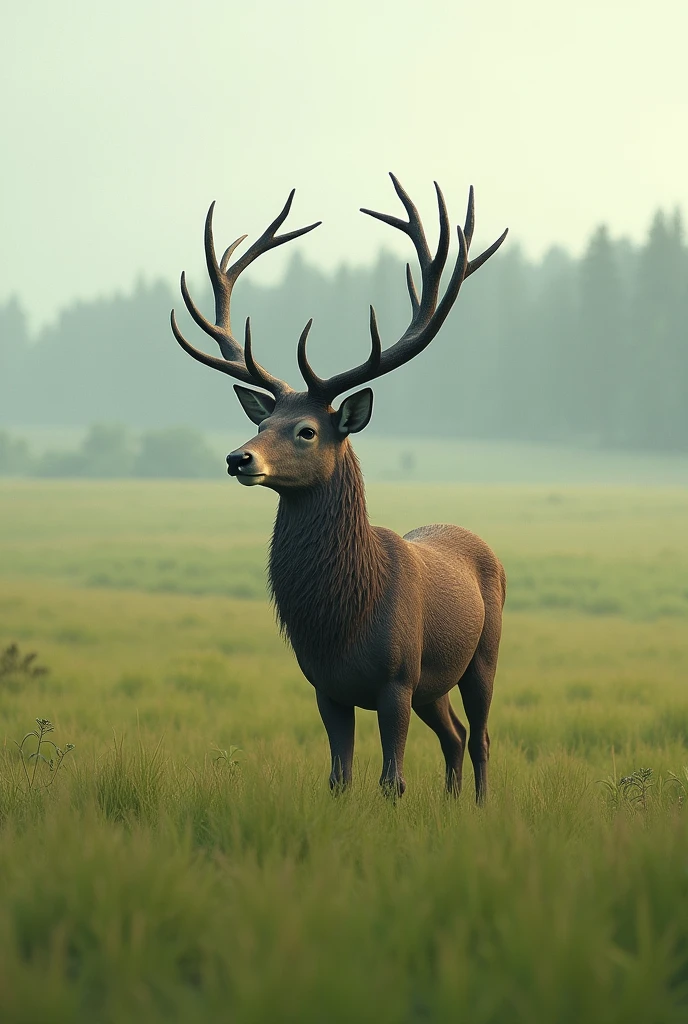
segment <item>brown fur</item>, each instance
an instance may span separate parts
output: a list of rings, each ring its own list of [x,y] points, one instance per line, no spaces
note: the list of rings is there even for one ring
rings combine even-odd
[[[449,250],[450,224],[443,195],[435,182],[440,224],[437,251],[432,257],[416,207],[393,174],[393,185],[408,220],[366,210],[362,211],[404,232],[412,240],[421,269],[421,295],[417,294],[409,266],[407,280],[412,309],[411,323],[395,344],[383,349],[373,307],[370,311],[371,352],[366,362],[324,381],[314,373],[305,353],[310,321],[300,337],[296,356],[308,393],[297,393],[254,361],[248,320],[243,349],[232,332],[229,307],[236,279],[260,254],[311,231],[317,224],[277,235],[292,206],[293,190],[280,214],[243,255],[230,264],[236,241],[218,262],[213,235],[213,203],[205,220],[206,261],[215,297],[216,322],[212,325],[194,305],[182,274],[182,296],[192,319],[220,345],[221,359],[191,346],[179,329],[173,310],[170,324],[180,346],[197,360],[239,380],[265,389],[273,397],[235,385],[242,406],[260,433],[227,458],[229,472],[247,486],[269,486],[281,496],[270,551],[269,580],[280,626],[292,645],[303,672],[316,689],[318,707],[329,738],[332,762],[330,782],[335,789],[352,781],[355,706],[377,710],[383,753],[382,786],[392,795],[404,793],[403,762],[411,709],[436,732],[445,758],[447,790],[459,792],[467,733],[450,704],[448,693],[458,683],[470,729],[468,748],[474,768],[477,801],[486,798],[489,746],[487,722],[497,661],[506,584],[503,568],[488,547],[477,536],[456,526],[425,526],[403,537],[368,523],[362,476],[347,436],[366,427],[372,413],[372,392],[368,387],[346,398],[335,413],[330,403],[339,395],[405,364],[425,348],[438,332],[466,279],[486,262],[505,240],[506,232],[476,258],[468,259],[474,226],[474,199],[471,187],[464,229],[458,228],[458,255],[441,300],[440,285]]]
[[[463,528],[446,525],[424,526],[402,537],[385,528],[369,525],[361,468],[349,442],[337,429],[338,413],[307,395],[291,393],[278,399],[260,418],[259,434],[227,458],[231,470],[243,483],[257,483],[275,489],[280,497],[270,551],[269,580],[280,626],[292,645],[305,676],[317,690],[318,705],[330,739],[332,758],[331,784],[336,787],[350,783],[353,763],[354,706],[377,710],[383,747],[383,785],[397,795],[404,791],[403,756],[411,709],[437,732],[445,756],[447,789],[459,791],[466,731],[449,704],[448,693],[458,684],[470,726],[468,748],[474,765],[477,799],[485,799],[489,748],[487,721],[498,652],[506,581],[501,564],[483,541]],[[315,436],[307,441],[298,434],[304,429]]]
[[[369,526],[362,479],[357,457],[346,440],[343,445],[342,457],[328,485],[284,495],[279,504],[270,548],[269,584],[281,629],[294,647],[303,649],[307,646],[314,657],[324,661],[349,649],[369,622],[381,595],[386,566],[385,551]]]

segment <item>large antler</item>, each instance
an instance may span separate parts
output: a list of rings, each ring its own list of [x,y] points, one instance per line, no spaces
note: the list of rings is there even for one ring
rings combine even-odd
[[[211,204],[206,218],[204,241],[207,267],[215,298],[216,321],[213,325],[198,309],[191,297],[186,284],[185,273],[181,274],[181,290],[184,302],[194,321],[217,342],[223,358],[212,356],[194,347],[182,335],[177,324],[174,309],[171,313],[171,327],[177,341],[186,352],[199,361],[246,383],[264,388],[277,397],[291,390],[285,382],[271,375],[252,358],[250,319],[246,320],[244,348],[239,344],[232,334],[230,318],[230,301],[233,287],[238,277],[257,257],[271,249],[290,241],[314,229],[321,221],[281,235],[275,234],[288,216],[296,190],[292,190],[280,214],[240,258],[228,267],[232,253],[247,236],[241,236],[228,247],[219,263],[215,252],[212,222],[215,203]]]
[[[406,268],[407,285],[412,305],[412,317],[408,328],[397,342],[383,352],[374,308],[370,306],[371,354],[365,363],[325,380],[318,377],[311,368],[306,355],[306,342],[311,323],[306,326],[298,345],[298,363],[309,392],[320,399],[331,401],[342,392],[388,373],[420,353],[435,337],[455,302],[463,281],[487,261],[505,240],[508,229],[487,249],[472,261],[467,260],[474,229],[474,193],[471,185],[464,228],[458,227],[459,252],[450,280],[443,296],[438,304],[441,277],[448,257],[450,229],[445,201],[439,186],[435,183],[439,211],[440,231],[438,247],[435,256],[431,256],[418,211],[394,174],[389,175],[408,216],[408,221],[366,209],[360,211],[402,231],[410,237],[416,250],[421,270],[421,297],[418,297],[409,263]]]

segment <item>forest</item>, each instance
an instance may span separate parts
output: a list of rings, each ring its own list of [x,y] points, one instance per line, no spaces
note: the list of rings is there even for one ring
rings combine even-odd
[[[514,241],[465,284],[455,308],[439,336],[421,358],[377,383],[373,429],[382,434],[508,439],[666,452],[688,450],[688,258],[680,212],[659,210],[641,246],[612,236],[605,226],[595,229],[580,259],[555,246],[539,261],[528,260]],[[195,345],[212,350],[212,342],[191,325],[178,292],[165,282],[139,279],[130,292],[65,306],[56,320],[33,335],[28,328],[28,312],[15,297],[0,307],[0,427],[84,425],[95,422],[119,422],[142,429],[184,424],[200,429],[222,427],[242,417],[227,379],[190,360],[176,345],[169,328],[169,309],[181,310],[182,328]],[[396,341],[410,318],[402,259],[383,250],[372,267],[343,266],[327,275],[296,252],[280,282],[271,286],[241,281],[237,288],[234,330],[241,338],[244,316],[251,314],[256,358],[297,387],[296,340],[307,319],[315,317],[308,348],[314,368],[325,375],[360,361],[368,350],[368,304],[376,305],[384,345]],[[199,273],[191,290],[207,314],[213,313],[210,290]]]

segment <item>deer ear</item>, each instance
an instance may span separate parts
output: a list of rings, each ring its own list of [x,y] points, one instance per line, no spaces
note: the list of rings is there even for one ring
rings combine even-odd
[[[263,393],[252,390],[236,384],[233,387],[246,414],[254,423],[258,425],[265,419],[271,415],[274,410],[276,403],[274,398]]]
[[[334,413],[334,420],[335,426],[339,433],[344,436],[354,432],[358,432],[365,428],[371,419],[373,403],[373,393],[370,388],[366,388],[361,391],[347,397],[342,403],[338,411]]]

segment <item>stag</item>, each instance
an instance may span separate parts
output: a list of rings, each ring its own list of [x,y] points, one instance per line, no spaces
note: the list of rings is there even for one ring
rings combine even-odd
[[[460,791],[467,731],[450,703],[450,691],[458,684],[470,731],[467,745],[473,766],[477,803],[487,798],[489,743],[487,723],[498,656],[506,581],[504,570],[491,549],[472,532],[454,525],[425,525],[403,536],[369,523],[362,474],[348,436],[362,430],[371,419],[373,394],[369,386],[347,396],[335,411],[335,397],[396,369],[423,351],[437,334],[457,298],[462,283],[499,248],[507,232],[473,260],[468,259],[474,227],[474,199],[471,187],[464,228],[458,227],[458,255],[443,295],[440,286],[450,247],[450,225],[443,193],[435,182],[439,216],[439,243],[432,257],[417,209],[394,175],[390,176],[408,220],[366,209],[361,211],[407,234],[414,245],[422,274],[419,297],[409,264],[405,269],[412,310],[410,324],[397,342],[383,350],[374,309],[370,307],[371,352],[365,363],[325,380],[315,374],[306,355],[306,344],[312,320],[304,328],[297,347],[298,363],[308,391],[296,392],[261,366],[253,356],[250,319],[246,319],[243,349],[232,332],[229,304],[236,279],[259,255],[313,230],[320,222],[278,235],[293,203],[293,190],[280,214],[240,258],[230,265],[230,258],[245,235],[233,242],[218,262],[213,239],[213,203],[205,222],[205,254],[215,299],[215,324],[195,306],[182,273],[180,290],[191,317],[219,346],[221,358],[197,349],[183,337],[172,311],[171,326],[177,341],[193,358],[242,382],[233,386],[246,415],[259,427],[257,435],[227,456],[228,473],[245,486],[266,486],[280,496],[269,554],[269,584],[281,630],[293,648],[302,672],[313,687],[331,750],[330,786],[336,791],[352,782],[356,707],[377,711],[383,758],[380,786],[393,797],[404,793],[403,763],[411,710],[437,734],[446,765],[446,789],[455,795]]]

